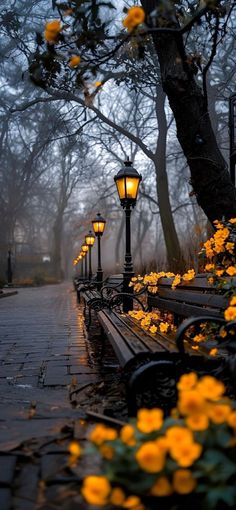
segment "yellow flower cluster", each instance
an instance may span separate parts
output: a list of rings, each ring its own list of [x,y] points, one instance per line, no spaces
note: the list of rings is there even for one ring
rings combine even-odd
[[[61,24],[60,20],[52,20],[54,21],[47,22],[45,27],[44,36],[45,40],[50,43],[53,44],[54,44],[58,41],[58,37],[62,27],[61,28]]]
[[[168,317],[168,321],[162,321],[160,312],[146,312],[142,310],[135,310],[128,312],[131,317],[139,321],[141,326],[145,330],[150,331],[150,333],[154,334],[159,332],[164,333],[174,331],[175,327],[170,317]]]
[[[131,288],[133,285],[135,293],[141,291],[145,287],[147,287],[148,292],[155,294],[158,292],[158,283],[161,278],[173,278],[172,287],[174,289],[182,282],[187,282],[193,280],[195,277],[195,273],[194,269],[190,269],[185,273],[181,276],[180,274],[176,274],[176,275],[172,272],[166,272],[162,271],[158,272],[152,272],[149,274],[147,274],[143,277],[139,275],[137,277],[133,277],[129,285]]]
[[[162,497],[167,497],[173,494],[188,495],[197,490],[197,479],[201,477],[202,483],[209,487],[216,482],[211,477],[213,467],[210,464],[208,470],[206,453],[210,450],[223,451],[225,462],[229,456],[230,469],[232,470],[232,450],[235,446],[236,422],[236,403],[225,397],[225,387],[223,383],[208,375],[199,379],[196,373],[192,372],[182,376],[177,385],[179,393],[177,406],[171,413],[171,419],[165,419],[162,409],[139,409],[136,420],[123,426],[119,432],[114,429],[101,424],[96,425],[90,434],[90,439],[103,457],[108,476],[98,476],[92,475],[85,477],[82,486],[81,493],[87,503],[100,506],[111,505],[123,508],[130,508],[134,510],[144,510],[141,496]],[[70,453],[80,454],[80,449],[76,443],[70,443]],[[140,490],[139,481],[142,477],[145,472],[146,490]],[[219,441],[220,434],[228,436],[228,441],[224,442]],[[105,449],[112,449],[112,455],[104,454]],[[130,494],[130,480],[132,484],[132,491]],[[115,487],[112,480],[116,480]]]
[[[236,218],[233,218],[228,221],[221,221],[223,222],[216,221],[214,222],[216,229],[216,231],[212,237],[204,243],[204,247],[202,251],[206,255],[209,260],[205,265],[205,271],[212,273],[213,274],[207,278],[210,285],[216,284],[219,286],[227,282],[219,279],[222,277],[229,276],[231,277],[236,276],[236,264],[235,241],[234,243],[235,235],[235,230]]]
[[[230,321],[236,319],[236,296],[233,296],[230,301],[229,305],[224,312],[224,316],[225,320]]]
[[[145,12],[142,7],[136,6],[132,6],[128,11],[127,15],[123,21],[123,26],[129,31],[131,31],[136,27],[144,22],[145,18]]]

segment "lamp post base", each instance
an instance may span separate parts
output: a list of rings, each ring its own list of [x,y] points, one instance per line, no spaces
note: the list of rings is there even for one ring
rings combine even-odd
[[[133,287],[129,287],[129,284],[131,279],[134,275],[134,272],[128,271],[130,272],[127,271],[123,272],[123,292],[131,295],[132,297],[133,291]],[[123,310],[126,314],[129,311],[133,310],[133,300],[131,296],[129,299],[129,296],[124,296],[123,301]]]

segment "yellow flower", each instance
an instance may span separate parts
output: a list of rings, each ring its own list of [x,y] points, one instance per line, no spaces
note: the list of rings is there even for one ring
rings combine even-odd
[[[229,416],[227,419],[228,425],[233,428],[236,429],[236,411],[233,411]]]
[[[212,348],[209,353],[209,355],[215,357],[218,353],[219,352],[218,348]]]
[[[232,266],[230,266],[226,269],[226,273],[230,276],[235,276],[236,274],[236,267]]]
[[[221,277],[224,273],[224,269],[219,270],[221,269],[217,269],[216,271],[216,275],[219,277]]]
[[[56,43],[58,39],[58,36],[61,30],[61,24],[60,20],[54,20],[50,22],[47,22],[46,24],[44,33],[44,37],[46,41],[52,43]]]
[[[129,446],[134,446],[136,442],[135,437],[135,430],[133,426],[129,424],[122,426],[120,433],[120,437],[121,441]]]
[[[89,504],[94,505],[104,505],[108,503],[108,498],[111,491],[111,486],[109,482],[106,477],[102,476],[93,476],[93,475],[85,478],[82,485],[81,492],[84,498]]]
[[[173,426],[168,429],[166,433],[166,437],[169,445],[169,447],[176,444],[183,444],[187,443],[188,444],[193,442],[193,435],[191,431],[185,427],[177,426]]]
[[[233,254],[234,246],[235,248],[235,243],[231,242],[227,242],[226,245],[226,250],[227,250],[232,254]]]
[[[183,275],[182,276],[182,280],[185,281],[190,281],[194,279],[195,277],[195,273],[194,269],[191,269],[187,271],[188,272]]]
[[[171,288],[174,290],[175,289],[177,285],[179,285],[181,281],[181,277],[180,274],[176,274],[172,283]]]
[[[146,433],[150,433],[152,432],[160,429],[163,423],[163,411],[159,409],[141,409],[138,411],[137,418],[137,427],[141,432]]]
[[[193,350],[199,350],[199,346],[197,345],[195,345],[191,347]]]
[[[102,82],[100,81],[96,81],[95,83],[95,87],[97,87],[97,88],[102,86]],[[133,278],[130,280],[134,281]],[[137,278],[136,279],[137,281]]]
[[[144,22],[145,18],[145,12],[142,7],[134,6],[129,9],[126,17],[123,21],[123,26],[129,30],[130,31],[134,29],[135,27]]]
[[[195,479],[194,479],[190,470],[184,469],[179,469],[174,472],[173,479],[173,486],[175,491],[179,494],[188,494],[192,492],[196,487],[197,483]]]
[[[188,374],[184,374],[184,375],[180,377],[179,381],[177,384],[177,389],[181,391],[193,389],[194,387],[197,383],[198,379],[196,373],[192,372]]]
[[[236,296],[233,296],[230,301],[230,305],[232,306],[236,305]]]
[[[204,412],[205,402],[205,400],[203,396],[197,389],[187,391],[183,392],[182,391],[179,397],[178,406],[179,411],[182,415],[186,415],[194,413],[200,413]]]
[[[229,306],[224,312],[224,317],[226,321],[230,321],[235,319],[236,317],[236,306]]]
[[[231,407],[229,405],[225,404],[217,404],[209,407],[208,411],[208,415],[213,423],[217,424],[221,424],[227,421],[232,411]]]
[[[223,329],[221,329],[220,334],[220,336],[221,338],[225,338],[227,336],[227,332]]]
[[[122,505],[123,508],[134,509],[138,508],[137,509],[137,510],[140,508],[140,510],[141,510],[141,508],[145,508],[141,505],[141,501],[139,497],[134,495],[131,495],[126,499]]]
[[[77,441],[74,441],[70,442],[68,449],[69,449],[69,453],[73,456],[76,457],[80,457],[81,453],[81,449],[80,446]]]
[[[211,263],[209,263],[205,265],[205,271],[210,271],[214,269],[215,265]]]
[[[209,424],[209,420],[206,414],[204,413],[200,414],[193,414],[187,417],[186,422],[187,425],[191,430],[196,431],[202,431],[207,429]]]
[[[196,460],[199,458],[202,452],[202,447],[200,444],[192,442],[193,443],[189,443],[177,444],[179,443],[173,444],[170,448],[170,454],[173,459],[177,462],[179,466],[184,467],[190,467],[194,462]]]
[[[164,476],[163,476],[159,478],[158,478],[154,484],[151,488],[150,493],[152,496],[156,496],[163,497],[171,495],[173,491],[172,487],[168,479]]]
[[[154,325],[152,325],[149,329],[149,331],[153,334],[155,334],[157,330],[157,327]]]
[[[199,343],[205,340],[205,336],[202,334],[197,334],[199,335],[195,335],[193,338],[193,341],[197,343]]]
[[[97,445],[101,445],[104,441],[109,440],[110,441],[115,440],[118,436],[117,431],[102,424],[97,424],[91,432],[89,436],[90,441],[96,444]]]
[[[229,223],[233,223],[232,224],[236,223],[236,218],[231,218],[229,221]]]
[[[100,452],[102,456],[106,459],[111,460],[113,458],[114,454],[114,450],[111,446],[104,444],[102,444],[99,449]]]
[[[197,391],[202,397],[213,400],[217,400],[221,398],[225,391],[225,388],[224,384],[220,381],[211,376],[204,376],[199,382],[197,386]]]
[[[142,469],[147,472],[152,473],[160,472],[163,468],[165,463],[165,457],[159,446],[155,442],[151,441],[143,444],[136,453],[135,457],[136,457],[137,462]]]
[[[212,277],[210,277],[207,279],[209,284],[212,285],[214,284],[214,278]]]
[[[162,333],[163,333],[167,332],[169,328],[169,324],[166,322],[162,322],[159,324],[159,328]]]
[[[71,68],[75,68],[76,67],[80,64],[81,60],[81,57],[78,55],[72,55],[69,60],[69,65]]]
[[[116,506],[122,506],[125,500],[125,494],[121,488],[117,487],[112,490],[109,502],[113,505]]]

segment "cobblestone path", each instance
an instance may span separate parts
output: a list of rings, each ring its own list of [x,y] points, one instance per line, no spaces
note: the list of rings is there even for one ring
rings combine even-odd
[[[75,395],[85,388],[90,390],[90,395],[94,394],[94,388],[104,384],[92,347],[88,348],[84,325],[83,307],[77,305],[76,296],[70,283],[36,288],[20,289],[17,295],[0,300],[0,510],[25,510],[62,508],[71,510],[78,507],[77,496],[63,499],[63,489],[57,481],[50,480],[50,489],[44,482],[42,494],[42,481],[59,471],[65,460],[66,442],[70,436],[75,436],[83,441],[85,433],[83,427],[78,424],[83,416],[83,406],[73,405],[73,399],[69,399],[69,395]],[[110,371],[114,373],[112,357]],[[58,507],[58,485],[60,505]],[[68,487],[66,483],[65,495]]]

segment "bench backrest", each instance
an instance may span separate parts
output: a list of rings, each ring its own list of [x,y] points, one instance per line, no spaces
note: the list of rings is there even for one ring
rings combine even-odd
[[[208,283],[206,275],[197,275],[194,280],[180,284],[174,289],[170,288],[174,279],[164,278],[160,278],[158,285],[158,295],[148,295],[148,305],[150,309],[157,308],[171,312],[178,316],[184,317],[204,315],[211,315],[217,317],[223,316],[223,312],[228,303],[228,299],[221,295],[220,295],[218,290]],[[236,285],[236,277],[234,279]]]

